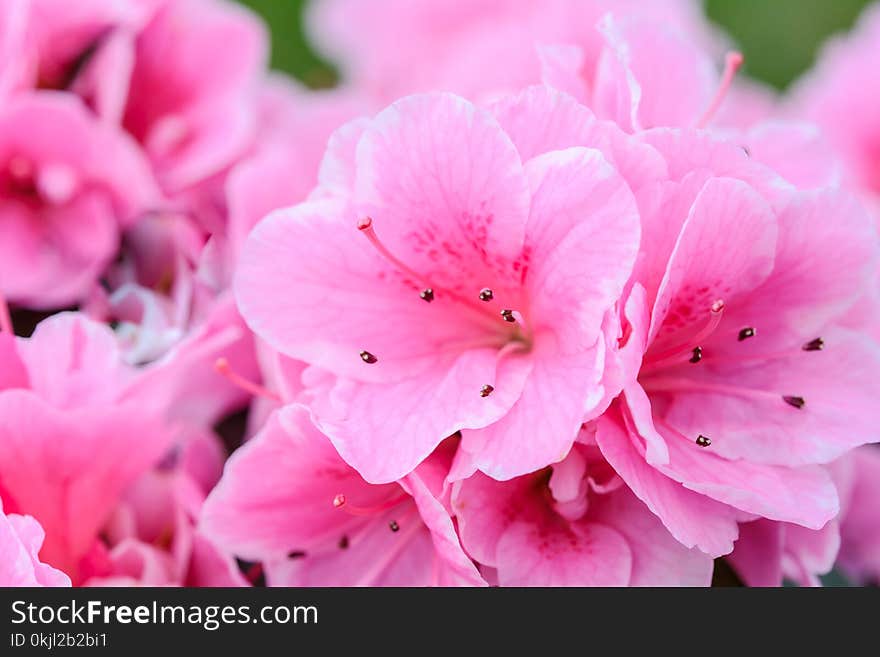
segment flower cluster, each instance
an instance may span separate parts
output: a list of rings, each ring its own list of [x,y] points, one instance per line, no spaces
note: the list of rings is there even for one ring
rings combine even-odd
[[[869,12],[850,40],[836,43],[794,91],[783,98],[736,74],[743,60],[688,1],[373,0],[318,0],[309,7],[310,33],[343,70],[343,86],[318,93],[267,71],[267,30],[254,15],[228,0],[85,0],[5,0],[0,12],[0,585],[353,586],[706,586],[719,557],[748,585],[815,584],[836,565],[854,583],[880,580],[880,449],[876,399],[880,396],[880,121],[859,71],[880,57],[878,12]]]

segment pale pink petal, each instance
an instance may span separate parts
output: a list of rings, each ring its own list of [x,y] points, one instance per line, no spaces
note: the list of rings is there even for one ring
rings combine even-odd
[[[764,519],[740,524],[740,536],[735,544],[734,551],[726,557],[744,584],[755,587],[763,587],[780,586],[782,582],[782,559],[784,535],[784,526],[780,523]]]
[[[5,447],[0,453],[0,472],[5,498],[8,493],[17,509],[35,516],[48,532],[42,553],[50,563],[62,567],[76,580],[78,561],[87,552],[124,488],[140,474],[157,461],[168,445],[170,435],[154,418],[144,412],[137,403],[121,404],[108,408],[70,410],[64,413],[48,406],[29,391],[8,390],[0,394],[0,437]]]
[[[626,540],[632,555],[632,569],[628,586],[679,586],[702,587],[710,585],[713,569],[713,558],[696,548],[687,549],[673,537],[660,521],[629,489],[623,487],[610,494],[602,496],[599,502],[592,505],[591,519],[615,530]]]
[[[729,553],[738,534],[736,510],[701,494],[688,490],[646,463],[619,420],[603,417],[599,422],[599,428],[596,437],[603,455],[624,480],[636,496],[643,501],[650,510],[658,516],[669,531],[686,547],[696,547],[713,556]]]
[[[880,356],[877,345],[860,335],[841,329],[822,331],[825,349],[804,352],[799,341],[790,352],[775,359],[750,359],[740,364],[731,358],[713,366],[708,361],[689,373],[689,381],[671,397],[665,416],[668,422],[688,436],[707,435],[713,440],[712,451],[729,459],[747,459],[752,462],[795,466],[830,461],[852,448],[876,439],[875,402],[880,391],[877,375]],[[667,389],[674,390],[677,384],[668,380]],[[783,397],[793,398],[789,404]]]
[[[515,280],[514,261],[519,257],[525,233],[528,204],[528,187],[516,149],[491,114],[452,94],[431,94],[407,97],[379,113],[358,144],[355,203],[358,211],[373,218],[376,232],[392,253],[406,254],[406,264],[440,288],[445,287],[464,293],[476,294],[484,285]]]
[[[0,586],[6,587],[39,586],[70,586],[70,579],[65,573],[41,562],[38,554],[43,543],[45,535],[41,526],[33,517],[14,514],[5,515],[0,504]]]

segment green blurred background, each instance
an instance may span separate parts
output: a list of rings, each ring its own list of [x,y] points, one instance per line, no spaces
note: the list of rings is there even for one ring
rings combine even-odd
[[[869,0],[705,0],[706,11],[711,19],[726,30],[740,46],[746,58],[745,72],[778,88],[783,88],[800,73],[811,66],[818,47],[828,35],[848,29]],[[273,44],[272,57],[273,67],[290,73],[310,86],[319,87],[332,86],[336,78],[333,66],[317,57],[308,44],[303,30],[302,13],[307,0],[238,0],[262,14],[271,27]]]

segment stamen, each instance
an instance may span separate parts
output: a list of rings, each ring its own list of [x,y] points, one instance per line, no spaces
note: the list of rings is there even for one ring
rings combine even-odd
[[[513,314],[513,311],[509,309],[503,309],[500,313],[502,318],[507,322],[512,323],[517,321]]]
[[[798,409],[803,408],[805,404],[805,398],[798,396],[783,396],[783,400],[788,404]]]
[[[725,62],[725,66],[720,84],[716,93],[705,112],[696,124],[696,128],[704,128],[711,120],[721,105],[729,89],[738,70],[741,66],[744,60],[743,55],[738,52],[730,52],[726,55]]]
[[[302,551],[293,551],[289,553],[288,552],[287,558],[290,559],[296,559],[303,558],[307,556],[306,552]]]
[[[701,434],[696,438],[696,444],[701,447],[709,447],[712,443],[710,438]]]
[[[485,398],[489,396],[494,390],[493,386],[489,384],[482,385],[480,392],[480,396]]]
[[[698,346],[692,350],[692,356],[688,361],[695,364],[702,360],[702,347]]]
[[[9,307],[1,287],[0,290],[0,331],[6,332],[14,336],[14,330],[11,318]]]
[[[717,393],[759,400],[773,400],[777,403],[780,396],[777,392],[766,390],[759,390],[732,385],[712,383],[687,378],[652,376],[639,381],[646,392],[678,392]]]
[[[232,369],[227,359],[222,357],[215,361],[214,368],[217,372],[226,378],[234,385],[256,397],[262,397],[278,403],[283,403],[281,396],[243,377]]]
[[[362,361],[368,364],[373,364],[378,361],[377,357],[367,351],[363,350],[359,354]]]
[[[755,336],[756,332],[753,327],[746,327],[739,331],[738,337],[738,341],[743,341],[747,339]]]
[[[368,507],[362,507],[353,505],[348,503],[344,494],[340,493],[334,497],[332,504],[336,509],[340,509],[352,515],[362,517],[371,517],[393,508],[411,497],[408,494],[404,493],[383,503]]]
[[[751,153],[750,149],[746,146],[745,145],[741,145],[740,147],[743,151],[747,158],[751,158]]]
[[[367,238],[380,253],[384,257],[398,268],[399,270],[420,281],[428,288],[432,287],[425,277],[410,268],[391,253],[379,239],[372,226],[373,220],[369,217],[365,217],[358,221],[357,227]]]
[[[489,288],[483,288],[479,293],[479,297],[481,301],[487,302],[491,301],[494,297],[493,291]]]
[[[347,535],[343,535],[340,539],[338,543],[338,545],[339,549],[344,550],[348,549],[348,548],[350,544],[349,539]]]
[[[391,531],[397,533],[400,529],[400,527],[397,521],[393,520],[389,523],[389,527]]]
[[[425,288],[420,296],[428,302],[434,299],[434,285],[424,276],[411,268],[391,253],[378,237],[373,227],[373,220],[369,216],[358,220],[357,227],[367,238],[380,254],[400,271],[415,280],[420,282]],[[487,308],[480,307],[475,300],[464,298],[451,290],[441,290],[441,298],[448,298],[473,312],[484,321],[489,320],[493,325],[497,320],[493,313]]]
[[[823,338],[818,337],[803,345],[802,349],[805,351],[816,351],[823,350],[825,345]]]

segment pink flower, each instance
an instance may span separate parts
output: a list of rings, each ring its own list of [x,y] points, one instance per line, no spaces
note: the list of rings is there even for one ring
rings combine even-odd
[[[71,304],[84,297],[117,249],[120,231],[157,200],[158,194],[145,161],[126,136],[97,122],[75,98],[55,92],[38,92],[19,95],[0,105],[0,230],[4,236],[0,246],[0,288],[11,301],[36,308],[50,308]]]
[[[318,183],[318,172],[329,138],[336,128],[366,111],[368,105],[365,100],[350,92],[337,90],[317,92],[306,91],[280,78],[270,78],[261,93],[260,131],[255,152],[237,164],[230,172],[225,184],[226,199],[229,210],[227,229],[228,249],[226,268],[230,279],[246,237],[257,222],[273,210],[290,206],[305,200]]]
[[[157,468],[144,474],[128,488],[103,529],[102,535],[107,547],[101,550],[101,558],[93,559],[89,565],[91,571],[85,583],[90,586],[247,586],[233,558],[220,550],[196,528],[195,524],[206,494],[219,478],[225,456],[217,437],[207,432],[188,431],[184,443]]]
[[[698,37],[669,24],[658,25],[652,17],[634,13],[620,15],[606,14],[596,27],[604,42],[596,57],[589,57],[583,48],[569,44],[541,46],[540,52],[544,82],[571,95],[594,110],[599,118],[611,120],[627,132],[638,132],[657,127],[706,128],[741,146],[752,159],[770,166],[788,181],[804,189],[838,185],[840,179],[840,165],[829,153],[828,145],[814,125],[780,119],[779,102],[772,93],[752,81],[737,79],[735,75],[743,60],[739,53],[728,52],[722,72],[716,71],[715,55],[702,47]]]
[[[491,114],[453,95],[411,96],[396,103],[373,119],[343,127],[332,139],[321,173],[324,189],[317,199],[271,215],[253,230],[244,250],[234,287],[242,314],[255,333],[283,354],[323,368],[340,379],[336,388],[310,405],[320,429],[328,435],[344,459],[372,483],[389,483],[408,474],[450,434],[464,429],[462,447],[472,458],[472,466],[501,480],[524,474],[565,457],[585,416],[603,399],[605,320],[629,275],[639,238],[638,217],[629,187],[599,150],[580,148],[553,151],[561,137],[540,124],[512,123],[516,133],[506,132]],[[547,429],[536,437],[532,428],[541,425]]]
[[[454,586],[486,584],[461,548],[450,516],[439,499],[451,457],[446,446],[441,448],[415,472],[398,482],[371,486],[340,458],[326,437],[315,428],[305,407],[293,404],[272,415],[259,434],[229,458],[222,480],[206,501],[199,528],[221,546],[246,560],[262,562],[270,586]]]
[[[97,71],[111,75],[98,86],[110,89],[119,83],[117,73],[101,66],[102,62],[113,56],[116,33],[134,30],[147,19],[149,8],[135,0],[83,0],[72,6],[64,0],[8,0],[0,10],[4,19],[0,22],[0,51],[5,55],[0,66],[0,94],[37,88],[62,90],[93,91],[90,84]]]
[[[755,587],[781,586],[785,578],[802,586],[821,586],[819,576],[830,572],[835,562],[841,542],[838,522],[835,518],[817,531],[792,524],[760,519],[741,524],[734,550],[727,558],[744,584]]]
[[[38,555],[45,536],[42,526],[32,516],[13,514],[6,515],[3,511],[2,499],[0,499],[0,586],[6,587],[17,586],[70,586],[70,578],[62,572],[41,561]]]
[[[439,0],[375,0],[367,4],[356,0],[320,0],[313,3],[308,18],[311,34],[320,47],[339,61],[345,80],[384,104],[406,94],[438,90],[449,91],[479,99],[515,91],[540,80],[541,63],[536,53],[543,44],[572,44],[580,51],[585,66],[592,69],[602,46],[602,38],[594,27],[608,10],[623,15],[638,15],[652,20],[654,27],[674,26],[694,36],[701,44],[709,43],[710,31],[697,3],[677,0],[642,2],[630,0],[472,0],[466,3],[452,3]]]
[[[236,3],[216,0],[160,0],[151,21],[132,39],[133,61],[122,124],[141,144],[152,162],[161,185],[169,193],[180,192],[221,172],[244,154],[255,134],[255,110],[256,88],[267,57],[267,40],[264,26],[254,15]]]
[[[43,321],[30,339],[11,339],[6,332],[0,335],[3,378],[0,401],[0,497],[7,512],[35,516],[46,532],[40,558],[66,573],[78,584],[96,545],[97,536],[126,487],[157,462],[171,443],[172,433],[163,419],[165,410],[159,400],[138,390],[139,376],[121,360],[112,331],[73,313],[62,313]]]
[[[695,549],[686,549],[671,536],[657,519],[627,488],[592,445],[579,444],[560,462],[546,469],[505,482],[496,481],[479,473],[454,485],[453,504],[464,547],[479,563],[496,571],[499,584],[505,586],[706,586],[711,579],[713,564],[711,558]]]
[[[638,367],[638,381],[626,384],[619,404],[600,421],[597,440],[603,454],[636,494],[686,546],[696,546],[713,555],[728,553],[737,534],[737,521],[761,517],[819,530],[838,513],[838,498],[829,475],[815,464],[827,463],[875,436],[874,398],[880,392],[875,374],[880,356],[876,343],[836,324],[871,283],[877,264],[877,237],[870,217],[855,201],[839,191],[799,192],[747,157],[739,147],[694,131],[654,130],[642,138],[666,157],[670,179],[664,186],[641,192],[643,243],[625,310],[627,328],[619,357],[624,371]]]
[[[841,489],[841,507],[840,526],[841,542],[837,565],[851,581],[863,584],[875,584],[880,581],[880,449],[875,445],[860,447],[841,459],[846,483]]]
[[[880,61],[880,8],[869,5],[851,33],[833,40],[824,48],[815,67],[798,82],[789,98],[789,111],[796,116],[801,116],[817,122],[846,166],[848,183],[875,198],[880,192],[880,120],[875,109],[880,98],[877,86],[868,82],[874,78]]]

